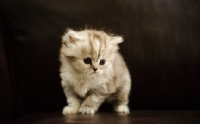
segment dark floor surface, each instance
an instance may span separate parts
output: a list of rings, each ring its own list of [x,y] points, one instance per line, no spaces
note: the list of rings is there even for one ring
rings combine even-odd
[[[25,116],[9,123],[10,124],[200,124],[200,111],[132,111],[130,114],[126,115],[114,113],[97,113],[93,115],[80,115],[82,114],[74,115],[69,115],[65,117],[61,115],[61,112],[59,112],[37,113]]]

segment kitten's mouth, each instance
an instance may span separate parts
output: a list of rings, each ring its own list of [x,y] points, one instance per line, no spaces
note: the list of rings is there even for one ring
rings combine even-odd
[[[100,73],[98,72],[94,71],[96,72],[93,71],[88,74],[95,74],[95,75]]]
[[[103,72],[99,70],[100,71],[91,71],[87,74],[98,75],[103,73]]]
[[[100,75],[104,73],[101,71],[97,71],[95,72],[90,73],[94,75]]]

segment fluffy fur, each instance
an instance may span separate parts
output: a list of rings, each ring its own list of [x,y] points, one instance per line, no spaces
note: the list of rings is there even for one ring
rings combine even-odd
[[[129,72],[125,63],[122,57],[118,51],[118,43],[124,42],[122,36],[117,36],[109,35],[102,31],[91,30],[75,31],[69,29],[62,38],[62,46],[60,52],[60,62],[61,60],[60,74],[62,81],[62,86],[64,90],[67,100],[68,105],[64,107],[63,111],[63,115],[80,113],[85,114],[92,114],[96,112],[101,104],[106,100],[114,103],[114,111],[121,113],[129,113],[128,102],[128,98],[131,86],[131,81]],[[84,60],[89,57],[89,60]]]

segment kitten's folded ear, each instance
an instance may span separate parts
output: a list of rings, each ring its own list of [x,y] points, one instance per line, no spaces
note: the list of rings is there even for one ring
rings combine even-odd
[[[69,44],[74,44],[82,39],[78,34],[79,33],[70,29],[67,29],[67,32],[63,35],[62,39],[63,45],[64,43],[67,47]]]
[[[114,36],[113,38],[112,36],[110,42],[116,44],[122,43],[123,42],[123,38],[120,36]]]

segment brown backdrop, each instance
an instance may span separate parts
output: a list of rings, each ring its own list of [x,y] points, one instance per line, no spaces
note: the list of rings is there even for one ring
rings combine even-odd
[[[98,29],[103,29],[124,36],[125,42],[120,45],[120,50],[125,58],[132,75],[132,89],[130,97],[130,106],[132,110],[141,109],[150,110],[196,110],[200,108],[200,2],[197,0],[120,0],[83,0],[47,0],[1,0],[0,5],[1,36],[0,43],[0,99],[0,112],[2,120],[7,118],[16,117],[30,112],[60,110],[67,103],[60,84],[58,55],[62,36],[66,27],[74,29],[81,29],[86,26]]]

